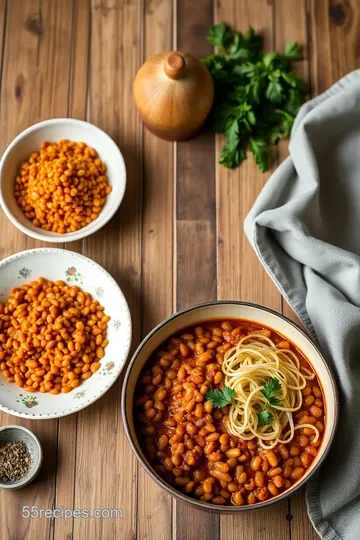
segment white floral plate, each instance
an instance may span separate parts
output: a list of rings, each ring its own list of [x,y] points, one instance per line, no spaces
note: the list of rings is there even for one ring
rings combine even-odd
[[[131,346],[131,317],[125,297],[114,279],[97,263],[77,253],[61,249],[45,248],[20,252],[5,259],[0,264],[0,301],[5,302],[12,288],[24,284],[41,276],[51,280],[63,280],[71,284],[75,284],[85,291],[89,293],[103,305],[105,313],[111,317],[107,332],[108,345],[105,350],[105,355],[101,362],[101,367],[93,376],[82,382],[80,386],[67,394],[52,395],[48,393],[29,393],[24,391],[14,383],[9,383],[0,371],[0,409],[10,414],[25,418],[48,419],[69,415],[86,407],[101,397],[116,381],[125,364]]]

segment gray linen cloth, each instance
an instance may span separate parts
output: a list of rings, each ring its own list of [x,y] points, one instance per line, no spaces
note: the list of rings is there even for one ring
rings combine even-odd
[[[309,482],[307,493],[308,512],[315,528],[324,540],[360,540],[360,69],[349,74],[323,94],[303,105],[294,125],[289,148],[290,155],[271,176],[245,221],[245,231],[259,258],[281,292],[312,335],[316,337],[336,376],[340,397],[340,414],[338,430],[327,460],[315,478]]]

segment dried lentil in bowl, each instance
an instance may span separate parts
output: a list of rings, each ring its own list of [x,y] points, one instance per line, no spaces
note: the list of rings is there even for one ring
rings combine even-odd
[[[303,404],[294,417],[295,424],[314,424],[320,433],[319,440],[314,441],[314,431],[306,427],[296,430],[294,439],[289,444],[278,444],[272,451],[261,448],[256,440],[244,441],[227,433],[228,407],[214,409],[213,404],[204,397],[209,390],[223,388],[223,375],[221,368],[225,353],[243,337],[255,331],[271,338],[274,343],[294,351],[303,365],[313,373],[313,368],[299,351],[288,340],[271,329],[243,320],[216,320],[204,322],[186,329],[163,343],[150,359],[141,374],[137,385],[134,407],[134,416],[137,421],[137,435],[146,456],[157,473],[168,483],[187,494],[202,501],[218,505],[234,505],[239,506],[261,502],[281,494],[303,477],[317,455],[325,425],[325,404],[321,387],[316,377],[302,390]]]
[[[95,149],[89,147],[82,142],[73,142],[61,139],[58,143],[43,142],[39,152],[33,152],[27,161],[21,165],[15,184],[15,196],[17,203],[27,218],[31,220],[34,225],[45,230],[62,234],[76,231],[86,226],[98,217],[105,203],[107,195],[113,190],[108,184],[105,164],[99,158]]]

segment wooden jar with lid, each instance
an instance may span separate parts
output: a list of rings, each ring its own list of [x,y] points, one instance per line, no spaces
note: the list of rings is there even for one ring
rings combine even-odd
[[[167,53],[159,54],[146,61],[139,70],[135,78],[133,91],[135,103],[144,123],[148,129],[161,138],[174,141],[187,139],[195,135],[201,127],[210,111],[214,98],[214,86],[212,78],[204,64],[189,53],[183,53],[172,51]]]

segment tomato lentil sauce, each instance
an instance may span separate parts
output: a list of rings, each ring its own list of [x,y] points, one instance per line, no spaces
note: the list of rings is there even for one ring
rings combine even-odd
[[[294,414],[294,424],[313,424],[321,434],[315,442],[315,432],[309,428],[297,429],[291,443],[279,444],[272,450],[267,450],[258,445],[257,438],[246,442],[227,433],[229,406],[217,410],[205,397],[208,390],[224,388],[221,367],[225,352],[243,337],[255,331],[269,337],[279,348],[290,349],[297,355],[302,365],[313,373],[313,368],[297,348],[287,339],[271,329],[248,321],[236,319],[206,320],[191,326],[172,336],[155,351],[140,375],[135,394],[134,413],[139,441],[147,458],[155,470],[165,481],[184,493],[201,501],[218,505],[229,505],[242,506],[264,501],[281,494],[302,478],[319,452],[325,425],[325,403],[321,386],[316,375],[303,390],[303,403],[301,409]]]

